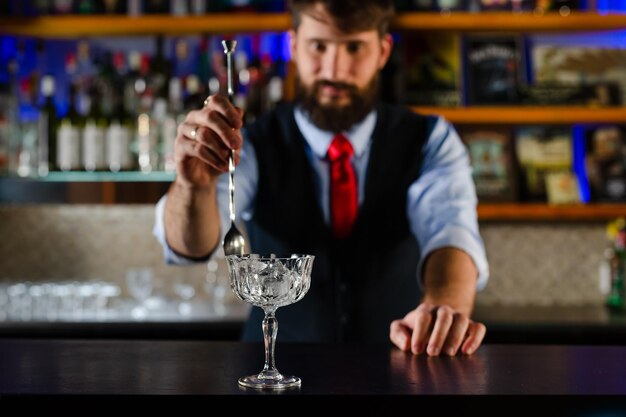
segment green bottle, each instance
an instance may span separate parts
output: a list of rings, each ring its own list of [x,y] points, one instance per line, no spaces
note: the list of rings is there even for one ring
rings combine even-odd
[[[39,176],[46,176],[49,171],[54,171],[58,169],[56,162],[57,144],[57,114],[54,102],[55,86],[55,80],[53,76],[48,75],[41,78],[41,90],[44,97],[44,103],[40,110],[38,125],[39,147],[39,157],[38,172]]]

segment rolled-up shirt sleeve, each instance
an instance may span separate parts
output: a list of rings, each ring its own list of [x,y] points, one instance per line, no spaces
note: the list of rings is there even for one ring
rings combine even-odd
[[[258,167],[253,146],[248,141],[244,140],[239,163],[235,171],[235,211],[237,220],[248,219],[252,216],[258,181]],[[193,259],[185,257],[175,252],[169,245],[167,241],[164,222],[165,205],[168,195],[163,195],[155,207],[155,222],[153,226],[153,234],[162,246],[164,259],[167,264],[180,265],[186,265],[209,260],[211,255],[204,259]],[[217,191],[218,208],[220,213],[220,221],[221,239],[222,241],[230,225],[229,212],[229,174],[222,174],[218,180]]]
[[[422,269],[425,260],[434,250],[445,247],[455,247],[467,253],[473,261],[478,272],[477,290],[485,288],[489,275],[489,269],[484,244],[479,232],[476,208],[477,198],[471,172],[471,167],[467,150],[452,125],[441,117],[431,116],[429,121],[431,127],[429,136],[423,148],[423,161],[420,177],[409,187],[407,202],[407,214],[412,232],[418,241],[421,251],[417,273],[419,285],[423,288]]]

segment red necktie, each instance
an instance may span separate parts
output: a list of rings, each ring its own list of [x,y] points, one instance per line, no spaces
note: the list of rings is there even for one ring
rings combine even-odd
[[[330,197],[331,219],[332,230],[335,237],[340,238],[345,238],[350,235],[357,213],[358,208],[356,175],[351,164],[351,158],[353,154],[353,147],[343,134],[339,134],[334,137],[328,151],[328,157],[330,161]]]

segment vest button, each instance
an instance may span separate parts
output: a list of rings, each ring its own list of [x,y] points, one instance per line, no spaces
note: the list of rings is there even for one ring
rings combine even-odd
[[[347,284],[343,283],[341,283],[340,282],[339,287],[340,292],[345,293],[346,293],[347,289]]]
[[[344,314],[345,315],[342,315],[340,320],[342,325],[346,325],[348,322],[348,316]]]

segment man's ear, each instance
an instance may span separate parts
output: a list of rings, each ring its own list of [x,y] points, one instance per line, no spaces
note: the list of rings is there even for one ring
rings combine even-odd
[[[384,67],[390,57],[393,46],[393,37],[389,34],[385,34],[381,40],[381,54],[378,65],[378,68],[381,69]]]

